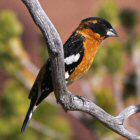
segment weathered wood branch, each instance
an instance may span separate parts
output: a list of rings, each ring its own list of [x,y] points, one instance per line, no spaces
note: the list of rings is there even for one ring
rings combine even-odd
[[[140,136],[137,136],[128,131],[124,126],[124,123],[128,117],[139,112],[140,112],[140,105],[135,106],[131,106],[127,108],[121,113],[117,116],[116,117],[112,116],[106,112],[101,108],[95,104],[91,101],[83,97],[77,96],[68,91],[66,85],[64,75],[64,62],[63,49],[63,45],[60,37],[57,31],[45,12],[44,11],[41,6],[39,1],[37,0],[22,0],[22,1],[25,5],[30,13],[35,23],[40,29],[43,34],[46,41],[47,47],[48,50],[50,55],[52,68],[52,76],[54,88],[54,92],[57,100],[62,106],[65,110],[74,111],[82,111],[91,115],[98,119],[101,122],[109,128],[119,134],[129,139],[136,140],[140,140]]]

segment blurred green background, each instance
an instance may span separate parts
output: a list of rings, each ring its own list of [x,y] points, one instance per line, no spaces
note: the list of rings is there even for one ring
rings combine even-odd
[[[11,0],[7,3],[5,0],[1,0],[0,3],[0,91],[0,140],[29,140],[82,140],[123,140],[123,138],[105,127],[95,119],[86,114],[79,112],[75,112],[65,113],[60,106],[56,104],[54,96],[52,95],[45,101],[41,104],[39,109],[35,113],[28,129],[24,135],[20,134],[20,129],[29,104],[28,95],[39,69],[48,57],[44,40],[42,35],[33,22],[27,10],[24,6],[21,1]],[[42,0],[41,3],[56,26],[62,38],[63,42],[65,42],[72,32],[83,18],[94,16],[99,16],[107,19],[115,27],[119,34],[119,38],[108,39],[103,43],[92,67],[88,73],[81,79],[77,81],[69,87],[71,91],[75,92],[76,94],[84,96],[92,100],[106,111],[112,115],[116,115],[126,107],[140,102],[140,60],[140,25],[139,18],[140,11],[139,7],[140,1],[136,0],[133,1],[129,0],[124,1],[118,0],[95,1],[95,0],[84,1],[76,0],[78,1],[70,0],[71,1],[60,0],[56,5],[56,0]],[[140,113],[129,119],[126,125],[129,130],[136,134],[140,134]]]

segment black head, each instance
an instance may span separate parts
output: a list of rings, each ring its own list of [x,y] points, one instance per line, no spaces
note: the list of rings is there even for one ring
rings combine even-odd
[[[90,29],[94,32],[99,34],[100,36],[105,38],[110,37],[116,37],[118,36],[116,31],[115,30],[107,20],[97,17],[92,17],[85,19],[81,21],[81,25],[82,24],[84,28]]]

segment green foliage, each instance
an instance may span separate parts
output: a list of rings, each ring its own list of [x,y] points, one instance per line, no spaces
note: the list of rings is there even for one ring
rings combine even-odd
[[[119,16],[120,18],[121,24],[130,31],[133,30],[136,25],[138,20],[137,19],[137,15],[135,11],[131,9],[125,9],[121,11]]]
[[[0,13],[0,42],[4,42],[8,41],[11,37],[16,37],[20,35],[21,35],[21,34],[23,31],[22,26],[13,12],[9,11],[4,11]]]
[[[110,23],[114,24],[112,25],[117,25],[117,24],[119,21],[118,16],[119,10],[117,5],[115,1],[113,0],[107,0],[109,1],[104,1],[104,4],[102,4],[103,6],[98,12],[98,16],[106,19],[109,21],[110,21]]]
[[[19,70],[20,66],[19,62],[15,58],[13,55],[11,48],[11,43],[16,41],[17,44],[20,48],[21,46],[19,39],[20,36],[23,31],[22,26],[13,12],[9,11],[2,11],[0,14],[0,61],[0,68],[4,69],[10,73],[14,74],[15,73]]]
[[[100,49],[95,60],[94,64],[92,68],[95,73],[97,73],[98,70],[101,69],[105,68],[109,73],[114,74],[118,72],[122,72],[121,71],[124,65],[124,61],[125,59],[124,54],[124,50],[122,46],[123,45],[117,42],[113,42],[112,44],[108,45],[108,47],[104,47],[100,48]]]
[[[11,139],[11,136],[15,136],[18,133],[20,125],[19,122],[21,122],[22,119],[21,118],[23,114],[26,110],[27,104],[28,104],[26,98],[25,100],[24,96],[27,91],[18,83],[14,81],[10,80],[11,81],[7,81],[5,85],[4,96],[3,95],[0,99],[0,133],[0,138],[3,138],[3,140],[7,138]],[[14,137],[13,138],[14,140]]]
[[[114,41],[114,43],[109,45],[109,46],[106,50],[106,56],[104,60],[104,63],[107,68],[108,72],[113,74],[122,70],[124,63],[124,58],[125,60],[124,56],[123,49],[121,44],[117,42],[115,43]]]
[[[95,97],[96,103],[107,112],[110,114],[111,114],[115,113],[116,107],[116,100],[115,100],[113,95],[110,89],[103,88],[101,89],[97,91],[96,90]]]
[[[16,73],[21,67],[19,62],[18,59],[16,59],[11,50],[11,46],[9,42],[5,43],[0,45],[0,61],[1,59],[0,64],[0,68],[5,70],[10,74],[14,75],[14,73]],[[16,37],[15,40],[18,40]],[[12,38],[11,41],[14,41]],[[20,48],[20,45],[19,46]]]
[[[135,42],[136,44],[135,39],[137,38],[133,38],[135,37],[130,34],[128,37],[127,41],[124,43],[126,53],[130,55],[132,55],[132,54],[134,47]]]
[[[105,49],[107,48],[104,47],[100,47],[98,52],[96,56],[91,70],[94,70],[92,71],[96,73],[100,68],[104,66],[104,59],[106,55]]]
[[[137,80],[137,77],[136,72],[134,72],[130,74],[125,77],[124,82],[123,94],[124,92],[123,97],[123,99],[126,100],[126,99],[136,97],[137,89],[136,90],[137,87],[136,86],[137,82],[136,84]]]
[[[62,134],[63,137],[60,137],[62,140],[63,138],[68,139],[70,137],[71,133],[70,125],[69,124],[67,120],[61,116],[60,117],[58,108],[50,104],[42,103],[39,110],[38,109],[34,116],[34,118],[43,124],[44,124],[48,127],[53,128],[53,130],[54,130],[58,133]]]

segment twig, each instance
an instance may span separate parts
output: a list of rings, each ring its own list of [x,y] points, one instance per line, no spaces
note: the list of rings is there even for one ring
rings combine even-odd
[[[104,110],[95,104],[91,101],[83,97],[77,96],[73,94],[68,91],[65,83],[64,72],[64,65],[63,50],[63,46],[59,35],[54,26],[42,8],[38,0],[22,0],[24,4],[25,4],[37,26],[39,27],[43,34],[45,38],[50,56],[51,60],[52,67],[52,76],[54,88],[55,95],[57,100],[67,112],[67,110],[74,111],[82,111],[87,113],[95,117],[101,122],[109,128],[119,134],[129,139],[136,140],[140,140],[140,136],[137,136],[129,132],[124,126],[124,121],[130,116],[138,112],[140,112],[140,105],[136,106],[131,106],[124,110],[121,114],[116,117],[114,117],[105,112]]]

